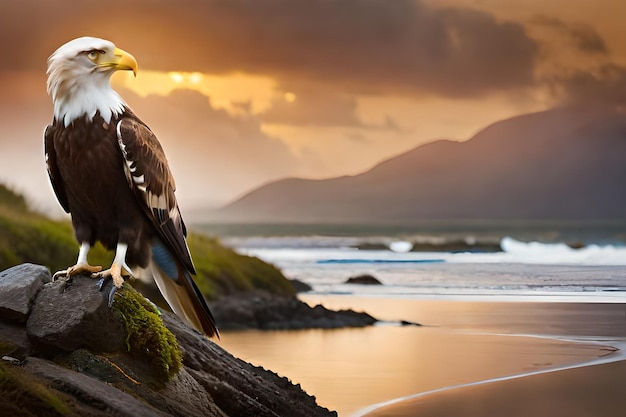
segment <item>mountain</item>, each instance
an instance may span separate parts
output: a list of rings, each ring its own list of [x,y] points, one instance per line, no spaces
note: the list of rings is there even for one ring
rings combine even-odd
[[[601,107],[577,107],[556,109],[519,116],[492,124],[465,142],[442,140],[432,142],[385,161],[362,174],[321,180],[291,178],[274,182],[258,188],[213,214],[222,221],[265,222],[406,222],[433,219],[626,219],[626,114],[620,109]]]

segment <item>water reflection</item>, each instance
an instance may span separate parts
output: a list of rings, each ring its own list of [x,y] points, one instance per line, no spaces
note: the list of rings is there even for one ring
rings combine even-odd
[[[233,354],[245,360],[272,370],[300,384],[308,393],[317,397],[319,404],[338,411],[341,416],[346,416],[370,404],[437,388],[586,360],[600,355],[599,346],[571,343],[547,339],[465,333],[447,330],[443,328],[375,326],[361,329],[287,331],[262,332],[258,331],[226,332],[219,343]]]

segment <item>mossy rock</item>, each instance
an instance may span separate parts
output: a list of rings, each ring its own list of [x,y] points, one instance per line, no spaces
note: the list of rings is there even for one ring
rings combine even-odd
[[[126,282],[116,295],[113,307],[119,314],[126,327],[127,333],[126,343],[128,350],[133,356],[141,358],[150,364],[161,382],[166,382],[176,375],[182,366],[182,354],[176,338],[165,326],[156,307],[143,296],[129,285]]]
[[[62,394],[46,386],[31,376],[23,372],[19,367],[15,367],[11,365],[6,365],[0,362],[0,391],[2,399],[0,403],[0,415],[7,416],[36,416],[51,415],[68,416],[78,416],[67,405],[67,398]]]

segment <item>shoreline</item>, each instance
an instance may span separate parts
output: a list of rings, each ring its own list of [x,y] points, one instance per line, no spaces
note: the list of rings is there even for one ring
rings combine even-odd
[[[422,323],[424,327],[408,327],[381,325],[358,329],[297,331],[293,332],[265,332],[251,331],[228,333],[220,343],[245,360],[269,368],[298,382],[323,405],[338,411],[340,416],[345,417],[372,405],[444,387],[457,386],[550,368],[558,368],[588,363],[606,355],[607,349],[603,347],[626,339],[626,321],[624,317],[625,304],[605,303],[554,303],[468,302],[445,300],[406,300],[345,296],[322,296],[311,294],[299,294],[299,298],[311,305],[320,303],[332,309],[350,308],[356,311],[366,311],[384,321],[393,322],[400,318]],[[435,416],[464,415],[443,413]],[[405,417],[414,413],[398,414]]]
[[[415,406],[416,400],[433,395],[447,393],[454,395],[454,391],[466,388],[477,387],[489,384],[496,384],[501,382],[570,370],[620,362],[626,363],[626,337],[606,339],[594,338],[573,339],[557,335],[553,336],[524,334],[496,334],[500,336],[542,338],[574,343],[593,344],[613,350],[609,353],[587,361],[562,365],[499,377],[443,387],[393,399],[371,405],[351,414],[349,417],[387,417],[385,410],[390,410],[390,415],[397,416],[402,414],[393,411],[394,406],[402,405],[406,408],[411,405]],[[489,333],[483,333],[487,335],[497,335]]]

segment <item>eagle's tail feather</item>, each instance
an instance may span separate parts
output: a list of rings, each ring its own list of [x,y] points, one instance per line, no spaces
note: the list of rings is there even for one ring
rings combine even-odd
[[[174,312],[192,326],[209,337],[215,336],[219,337],[219,335],[214,318],[207,305],[200,291],[193,280],[189,272],[184,267],[174,260],[170,254],[158,253],[160,249],[154,250],[158,245],[153,246],[153,257],[150,267],[156,283],[160,291]],[[174,269],[171,265],[175,265]],[[172,274],[175,270],[176,274]]]

